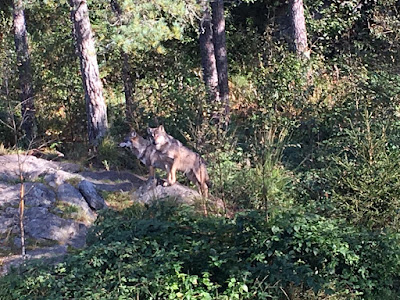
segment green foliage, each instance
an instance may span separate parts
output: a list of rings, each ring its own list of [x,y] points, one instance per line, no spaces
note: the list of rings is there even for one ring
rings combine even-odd
[[[130,150],[122,148],[119,148],[118,144],[123,141],[123,138],[119,135],[112,137],[108,134],[102,141],[97,150],[97,155],[94,160],[103,168],[107,170],[113,170],[118,169],[123,167],[128,168],[134,169],[137,171],[143,168],[140,163]]]
[[[89,5],[92,9],[92,20],[99,39],[105,47],[110,47],[121,49],[126,53],[130,53],[138,58],[146,56],[146,52],[153,51],[157,53],[165,53],[166,49],[162,43],[171,40],[183,40],[185,28],[190,28],[194,21],[195,15],[198,9],[195,1],[176,1],[164,0],[142,1],[122,0],[117,2],[120,10],[119,12],[110,6],[109,1],[94,1]],[[101,23],[108,19],[112,26],[106,27]]]
[[[131,206],[133,202],[129,193],[127,192],[108,192],[104,191],[101,193],[103,198],[111,208],[118,210],[121,210]]]
[[[218,217],[205,218],[193,212],[191,208],[177,205],[173,202],[161,201],[147,209],[135,206],[120,213],[111,211],[103,212],[92,231],[88,248],[79,253],[72,255],[63,263],[53,266],[41,266],[31,267],[18,276],[11,274],[0,279],[0,295],[2,299],[24,299],[31,298],[58,299],[63,298],[108,299],[137,297],[149,299],[174,299],[179,298],[226,299],[278,299],[291,288],[300,296],[304,293],[319,293],[335,295],[339,298],[360,296],[364,298],[384,297],[394,300],[399,291],[395,283],[399,281],[400,267],[399,258],[400,252],[399,235],[388,232],[379,235],[372,232],[362,231],[336,220],[330,220],[302,210],[287,212],[268,221],[258,212],[241,213],[231,220]],[[378,255],[378,251],[384,251],[383,255]]]
[[[214,180],[214,185],[213,190],[217,195],[225,200],[228,205],[240,209],[259,209],[264,210],[268,214],[273,214],[291,206],[293,202],[293,195],[291,186],[294,182],[290,172],[283,166],[282,161],[283,151],[287,134],[285,130],[278,132],[276,128],[269,128],[256,135],[254,138],[246,139],[251,150],[246,153],[244,149],[237,144],[229,134],[219,137],[219,145],[213,145],[217,147],[208,157],[211,163],[209,167],[211,176]]]
[[[364,116],[364,123],[344,131],[341,138],[346,143],[341,153],[331,158],[333,162],[328,175],[331,182],[333,192],[332,199],[338,206],[342,214],[351,221],[370,227],[383,227],[388,226],[399,228],[399,220],[397,208],[399,207],[399,196],[400,187],[397,179],[400,174],[400,167],[396,162],[400,161],[400,153],[398,147],[390,147],[386,128],[374,123],[372,115],[366,112]]]

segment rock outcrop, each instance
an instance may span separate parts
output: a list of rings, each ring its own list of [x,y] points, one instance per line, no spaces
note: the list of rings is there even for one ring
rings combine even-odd
[[[19,222],[19,208],[21,187],[20,178],[21,172],[24,179],[25,203],[24,222],[27,257],[47,257],[64,255],[68,247],[82,248],[85,244],[87,229],[96,218],[98,210],[107,208],[107,205],[99,192],[100,190],[111,191],[131,191],[139,187],[142,183],[142,179],[128,172],[96,172],[84,170],[81,166],[71,163],[49,161],[32,156],[19,155],[5,155],[0,157],[0,274],[6,270],[7,266],[20,262],[20,256],[11,256],[12,253],[18,253],[21,245]]]
[[[85,246],[86,236],[88,228],[96,218],[98,210],[107,209],[107,204],[101,195],[101,191],[112,192],[130,192],[132,200],[145,203],[162,198],[173,198],[186,203],[191,203],[201,198],[198,192],[179,184],[165,187],[154,179],[145,181],[140,177],[128,172],[104,171],[96,171],[85,170],[79,165],[71,163],[49,161],[33,156],[4,155],[0,157],[0,275],[4,273],[10,265],[18,264],[22,261],[20,255],[11,255],[20,252],[21,242],[19,223],[19,208],[21,187],[20,173],[24,179],[25,202],[24,219],[27,258],[52,257],[60,260],[66,252],[68,247],[80,248]]]
[[[170,198],[175,199],[179,202],[184,202],[189,204],[193,204],[196,200],[201,198],[201,195],[196,191],[189,188],[178,183],[171,186],[164,187],[157,179],[149,179],[132,194],[133,200],[143,203],[147,204],[154,200],[159,199]]]

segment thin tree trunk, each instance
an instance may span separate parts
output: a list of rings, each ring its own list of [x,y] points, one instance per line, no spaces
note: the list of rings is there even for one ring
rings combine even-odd
[[[135,82],[132,78],[132,70],[131,66],[129,62],[129,57],[127,53],[123,52],[122,55],[123,66],[122,67],[122,76],[124,85],[125,103],[126,120],[130,122],[133,121],[135,110],[136,108],[133,97],[134,92]]]
[[[32,78],[32,73],[28,43],[25,18],[22,0],[14,0],[13,3],[14,37],[16,50],[17,62],[19,73],[20,95],[22,120],[21,127],[25,134],[25,137],[29,143],[33,140],[35,133],[35,115],[34,98]]]
[[[207,0],[203,0],[201,4],[202,6],[202,17],[200,21],[200,34],[199,39],[201,60],[201,64],[203,72],[203,77],[209,97],[209,102],[214,105],[220,101],[219,89],[218,84],[218,75],[215,55],[213,39],[213,32],[212,28],[211,15]]]
[[[135,83],[132,79],[132,69],[131,65],[129,61],[129,55],[121,49],[122,53],[121,52],[122,70],[122,79],[124,84],[125,104],[126,121],[130,122],[133,120],[133,116],[135,109],[133,96],[134,94]],[[121,22],[122,10],[117,0],[110,0],[110,2],[112,9],[116,15],[120,24]]]
[[[225,109],[225,116],[229,115],[229,98],[228,75],[228,71],[227,52],[226,47],[225,28],[224,5],[223,0],[215,0],[211,1],[212,15],[213,35],[214,49],[216,61],[217,70],[218,74],[218,81],[220,97]]]
[[[86,0],[70,0],[71,9],[71,17],[73,24],[77,50],[80,60],[81,73],[85,95],[86,109],[88,124],[88,131],[89,141],[92,146],[96,147],[107,132],[108,127],[107,120],[107,110],[103,95],[103,87],[100,78],[96,52],[89,16],[88,6],[87,5]]]
[[[298,56],[302,58],[309,59],[310,57],[310,52],[308,48],[307,37],[307,33],[304,12],[303,0],[290,0],[289,3],[291,19],[292,27],[293,43],[293,47]]]

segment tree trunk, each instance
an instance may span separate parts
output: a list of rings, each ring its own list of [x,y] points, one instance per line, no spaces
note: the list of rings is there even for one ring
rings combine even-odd
[[[88,131],[89,141],[92,146],[96,147],[107,132],[108,127],[107,120],[107,110],[103,95],[103,87],[100,79],[95,46],[89,18],[88,6],[87,5],[86,0],[70,0],[71,9],[71,17],[73,24],[77,50],[80,60],[81,75],[85,92],[85,97],[88,126]]]
[[[35,133],[35,115],[34,98],[32,78],[32,73],[28,43],[26,26],[23,6],[22,4],[22,0],[13,0],[14,35],[18,68],[19,72],[20,96],[22,120],[21,127],[25,134],[25,137],[29,143],[33,140]]]
[[[220,101],[219,89],[218,84],[218,77],[216,61],[213,40],[213,34],[210,11],[207,0],[203,0],[201,4],[202,6],[202,17],[200,21],[200,34],[199,39],[201,60],[201,64],[203,72],[203,77],[209,97],[209,102],[214,105]]]
[[[133,115],[135,111],[136,107],[134,106],[134,102],[133,98],[135,83],[132,79],[132,68],[129,61],[129,55],[121,49],[122,73],[122,79],[124,84],[125,104],[125,108],[126,120],[129,122],[133,121]],[[110,0],[111,7],[118,19],[118,22],[121,23],[122,10],[117,0]]]
[[[122,67],[122,74],[124,86],[125,102],[125,106],[126,120],[130,122],[130,123],[133,121],[136,108],[133,97],[135,85],[135,81],[133,80],[132,79],[132,70],[131,66],[129,62],[129,58],[127,53],[123,52],[122,55],[123,66]]]
[[[294,51],[296,52],[299,57],[309,59],[310,57],[310,52],[308,48],[307,41],[307,33],[305,21],[304,12],[303,0],[290,0],[289,3],[291,19],[292,26],[293,44]]]
[[[211,2],[212,14],[213,35],[214,47],[215,56],[218,75],[218,81],[220,97],[225,109],[225,115],[227,116],[229,112],[229,98],[228,75],[227,50],[226,49],[225,26],[224,8],[224,4],[223,0],[215,0]]]

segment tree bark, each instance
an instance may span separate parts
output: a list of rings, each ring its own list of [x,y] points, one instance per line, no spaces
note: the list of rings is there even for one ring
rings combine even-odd
[[[202,7],[202,17],[200,21],[200,32],[199,41],[200,47],[201,63],[203,74],[203,78],[209,97],[209,102],[214,105],[220,101],[219,89],[218,82],[218,75],[215,55],[213,39],[213,33],[212,26],[211,15],[207,0],[203,0],[201,3]]]
[[[93,35],[89,18],[89,12],[86,0],[70,0],[71,10],[71,19],[72,19],[77,51],[80,59],[80,64],[82,80],[85,93],[86,111],[87,115],[89,143],[95,147],[97,146],[106,133],[108,128],[107,119],[107,110],[103,95],[103,87],[100,78],[96,52]]]
[[[130,123],[133,119],[133,115],[135,111],[136,107],[135,108],[133,96],[134,94],[135,82],[132,78],[132,69],[131,65],[129,61],[129,55],[121,49],[122,73],[122,79],[124,84],[125,104],[125,108],[126,120]],[[115,14],[118,19],[118,22],[121,23],[122,10],[117,0],[110,0],[111,7]]]
[[[304,12],[303,0],[290,0],[289,3],[292,28],[293,49],[297,54],[300,58],[310,59],[310,52],[308,48],[307,39],[307,33]]]
[[[122,70],[122,74],[124,86],[125,102],[125,106],[126,120],[129,122],[133,121],[134,115],[136,108],[134,101],[133,94],[134,94],[135,82],[132,78],[132,70],[131,66],[129,62],[129,57],[127,53],[123,52],[122,53],[122,59],[123,63]]]
[[[35,133],[35,117],[34,96],[32,78],[32,73],[29,50],[24,10],[22,0],[13,0],[13,7],[14,36],[16,51],[17,62],[19,73],[20,95],[22,120],[21,123],[21,127],[25,134],[25,137],[29,143],[33,140]]]
[[[225,115],[227,116],[229,112],[229,98],[228,75],[228,71],[227,52],[226,48],[225,25],[224,8],[224,4],[223,0],[215,0],[211,1],[212,15],[213,35],[214,47],[218,76],[218,80],[219,90],[220,97],[225,109]]]

